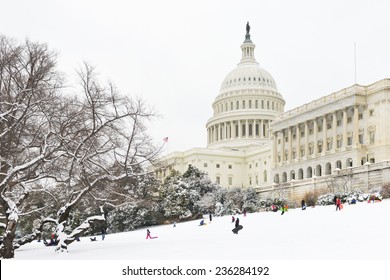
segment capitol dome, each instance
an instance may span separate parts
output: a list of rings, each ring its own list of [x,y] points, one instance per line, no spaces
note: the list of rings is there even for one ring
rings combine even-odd
[[[241,60],[235,69],[234,69],[226,76],[221,85],[219,94],[215,99],[212,105],[213,109],[213,117],[209,119],[206,126],[208,131],[208,148],[217,149],[246,149],[252,146],[267,144],[270,140],[269,129],[271,123],[275,117],[284,111],[285,102],[282,96],[278,91],[276,83],[274,79],[269,72],[260,67],[254,56],[255,45],[251,40],[249,32],[250,28],[248,23],[244,42],[241,46],[242,54]]]

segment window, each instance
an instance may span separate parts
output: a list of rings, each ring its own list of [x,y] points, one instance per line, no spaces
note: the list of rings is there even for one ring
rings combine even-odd
[[[233,178],[232,177],[228,177],[228,183],[230,187],[232,184],[232,180]]]
[[[331,137],[329,141],[328,139],[327,146],[327,151],[330,151],[332,148],[333,144],[333,140]]]
[[[233,110],[233,102],[231,102],[230,105],[230,110]]]
[[[216,178],[216,183],[219,184],[220,184],[220,177],[218,175]]]
[[[251,163],[250,165],[249,163],[249,169],[253,168],[252,167]]]
[[[370,144],[374,144],[375,142],[375,132],[374,131],[370,131],[369,135],[370,139]]]
[[[250,110],[252,107],[252,102],[253,101],[249,100],[249,104],[248,105]]]
[[[252,185],[252,177],[249,177],[249,185]]]
[[[255,108],[258,109],[258,100],[255,100]]]
[[[337,126],[341,126],[341,120],[337,120]]]
[[[265,170],[263,175],[264,179],[264,182],[267,182],[267,171]]]
[[[255,167],[258,167],[258,163],[255,163]]]
[[[361,120],[363,119],[363,113],[362,112],[358,114],[358,119]]]
[[[232,169],[232,165],[228,165],[228,168],[231,169]]]
[[[303,131],[302,132],[301,130],[300,135],[302,139],[305,135],[305,132]]]
[[[374,109],[370,109],[369,112],[369,116],[374,116]]]
[[[365,144],[363,143],[364,141],[363,133],[362,133],[360,134],[359,135],[359,143],[361,144]]]
[[[309,135],[312,135],[313,133],[313,129],[311,127],[309,130]]]
[[[340,138],[341,139],[337,139],[337,148],[341,148],[342,146],[342,139]]]
[[[285,137],[285,142],[288,142],[288,136]]]
[[[304,157],[305,155],[305,150],[304,146],[301,146],[300,151],[300,157]]]
[[[206,163],[204,163],[204,167],[207,168],[208,166],[208,164]]]
[[[322,142],[319,142],[317,147],[318,153],[322,153]]]
[[[261,100],[261,109],[264,109],[264,100]]]
[[[281,142],[281,139],[278,139],[278,144],[282,143]]]
[[[220,164],[216,164],[216,168],[220,168]]]
[[[242,109],[245,109],[245,100],[243,100],[242,103]]]
[[[352,117],[347,117],[347,123],[351,123],[352,121]]]
[[[236,101],[236,108],[238,111],[239,107],[239,101]]]
[[[349,136],[347,139],[347,145],[350,146],[352,145],[352,136]]]
[[[257,177],[256,175],[255,180],[256,185],[259,185],[258,176]]]
[[[328,122],[327,125],[327,129],[331,129],[332,127],[332,123]]]
[[[271,102],[267,101],[267,109],[270,109],[270,103]]]
[[[245,136],[246,134],[246,127],[244,123],[242,126],[242,136]]]

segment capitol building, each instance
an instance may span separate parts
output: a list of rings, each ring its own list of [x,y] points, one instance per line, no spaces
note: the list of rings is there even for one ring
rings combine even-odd
[[[184,174],[190,164],[208,173],[210,179],[227,188],[238,187],[243,188],[252,187],[266,195],[282,190],[287,196],[300,197],[306,192],[316,190],[324,190],[336,187],[343,189],[355,187],[364,188],[379,186],[390,181],[390,126],[386,120],[390,120],[390,79],[385,79],[366,86],[356,84],[327,95],[289,111],[285,112],[285,101],[272,75],[260,66],[255,57],[255,46],[250,37],[250,28],[248,23],[245,39],[241,46],[242,57],[236,68],[227,74],[212,105],[213,114],[206,123],[207,135],[207,148],[195,148],[181,152],[173,152],[163,158],[164,167],[156,171],[157,178],[164,179],[174,169]]]

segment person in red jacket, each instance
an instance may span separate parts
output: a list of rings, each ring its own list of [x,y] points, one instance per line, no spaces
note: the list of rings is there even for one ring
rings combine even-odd
[[[341,202],[340,198],[337,197],[336,200],[336,211],[339,210],[341,210],[340,205],[341,207]]]

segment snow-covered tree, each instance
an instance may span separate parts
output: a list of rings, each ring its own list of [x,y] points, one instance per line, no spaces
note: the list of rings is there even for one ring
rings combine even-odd
[[[58,148],[58,140],[52,125],[51,120],[56,113],[56,109],[60,102],[59,89],[62,85],[62,80],[56,69],[56,54],[48,50],[46,45],[27,41],[21,45],[3,36],[0,36],[0,166],[0,202],[2,215],[5,219],[5,230],[3,236],[3,242],[0,247],[0,255],[5,258],[11,258],[15,255],[13,245],[20,212],[19,208],[34,189],[34,182],[46,176],[50,171],[52,162],[58,159],[63,154]],[[41,211],[37,207],[31,211]]]

